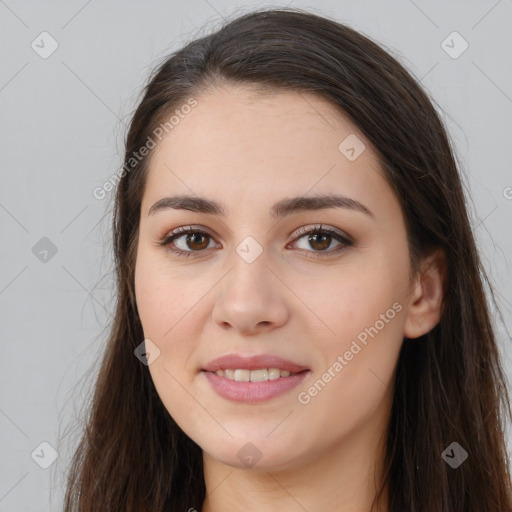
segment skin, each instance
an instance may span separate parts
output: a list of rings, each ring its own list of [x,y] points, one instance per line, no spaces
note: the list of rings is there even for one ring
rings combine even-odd
[[[430,270],[411,277],[405,223],[399,204],[383,175],[375,150],[358,128],[326,101],[308,93],[280,92],[264,96],[247,87],[227,85],[202,92],[195,107],[152,152],[142,204],[135,277],[136,298],[144,335],[160,349],[160,354],[148,367],[162,402],[180,427],[202,448],[207,495],[202,512],[332,510],[343,512],[369,512],[382,471],[382,454],[391,405],[395,367],[404,336],[414,339],[432,329],[439,320],[442,291],[441,258],[436,254],[426,261]],[[251,404],[232,402],[216,395],[200,371],[209,360],[226,353],[272,353],[307,366],[312,371],[302,385],[265,403]],[[269,215],[270,206],[285,197],[338,193],[364,203],[374,216],[342,207],[299,212],[278,220]],[[397,303],[401,308],[338,373],[307,404],[299,403],[298,394],[309,389],[351,346],[352,341]],[[148,216],[150,206],[163,197],[178,194],[198,195],[224,204],[226,217],[183,210],[165,209]],[[336,254],[340,241],[308,242],[308,235],[296,233],[297,229],[322,224],[349,235],[355,242]],[[183,258],[157,244],[175,228],[191,225],[211,236],[187,243],[186,235],[174,240],[174,247],[195,253]],[[337,147],[349,134],[355,134],[367,147],[355,161],[349,161]],[[249,264],[235,250],[248,235],[256,239],[264,252]],[[250,468],[236,455],[248,442],[256,446],[262,457]],[[380,510],[386,512],[387,488]],[[327,256],[307,257],[323,251]]]

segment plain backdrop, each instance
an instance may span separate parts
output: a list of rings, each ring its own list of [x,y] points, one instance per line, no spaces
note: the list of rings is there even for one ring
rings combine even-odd
[[[512,376],[512,349],[505,328],[512,329],[512,294],[509,258],[512,247],[511,217],[512,213],[511,137],[512,131],[512,0],[461,1],[389,0],[253,3],[228,0],[150,1],[112,1],[86,0],[59,2],[0,0],[0,146],[1,150],[0,211],[1,240],[0,295],[2,358],[0,376],[0,512],[61,511],[65,472],[79,432],[75,420],[91,390],[112,312],[112,252],[110,246],[110,196],[98,201],[92,193],[120,168],[124,132],[143,84],[158,59],[193,38],[218,27],[223,18],[264,6],[292,5],[345,22],[383,45],[409,69],[436,101],[463,166],[462,174],[474,202],[470,212],[483,259],[495,287],[505,323],[497,323],[507,376]]]

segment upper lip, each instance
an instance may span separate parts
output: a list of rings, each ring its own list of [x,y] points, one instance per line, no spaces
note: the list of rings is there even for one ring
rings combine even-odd
[[[293,373],[297,373],[308,369],[308,368],[288,360],[275,355],[267,354],[247,355],[247,356],[231,353],[219,357],[209,362],[202,370],[214,372],[221,369],[241,369],[254,370],[268,368],[277,368],[283,370],[287,370]]]

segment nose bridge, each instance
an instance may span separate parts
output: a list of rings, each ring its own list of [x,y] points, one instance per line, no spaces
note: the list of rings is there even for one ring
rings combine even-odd
[[[270,252],[262,247],[255,239],[247,236],[235,249],[228,260],[230,270],[219,287],[215,300],[213,319],[220,325],[230,325],[234,328],[249,332],[261,325],[280,325],[286,320],[288,313],[281,283],[271,271]]]
[[[252,296],[252,303],[256,304],[263,301],[268,301],[274,291],[275,285],[274,279],[272,273],[269,269],[270,261],[270,251],[266,249],[252,237],[246,237],[235,249],[229,260],[229,264],[232,269],[228,276],[224,291],[230,294],[245,300],[247,295]]]

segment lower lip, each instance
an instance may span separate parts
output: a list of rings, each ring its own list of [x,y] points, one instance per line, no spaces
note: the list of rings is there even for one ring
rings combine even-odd
[[[229,379],[219,376],[214,373],[202,370],[202,372],[216,393],[222,397],[236,402],[251,403],[256,403],[266,401],[278,396],[292,389],[301,383],[310,372],[309,370],[290,376],[262,382],[241,382]]]

